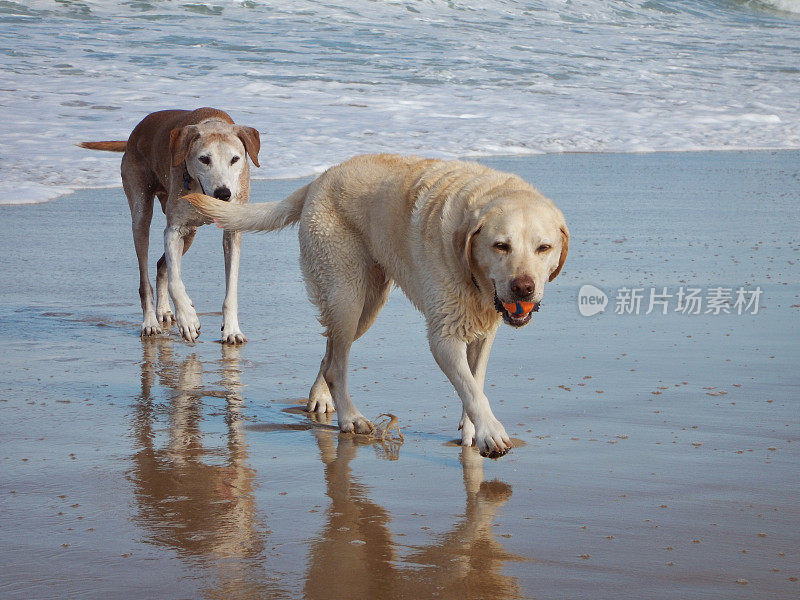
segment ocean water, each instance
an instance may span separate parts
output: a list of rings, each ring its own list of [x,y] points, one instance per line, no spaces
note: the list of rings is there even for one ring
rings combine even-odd
[[[385,151],[447,157],[502,154],[800,147],[800,0],[484,0],[480,2],[427,0],[228,1],[159,0],[5,1],[0,1],[0,171],[6,190],[0,203],[43,202],[75,188],[119,185],[119,155],[82,150],[74,145],[83,140],[125,139],[137,122],[152,110],[214,106],[227,110],[237,122],[257,127],[262,134],[261,168],[253,171],[257,179],[309,175],[357,153]]]

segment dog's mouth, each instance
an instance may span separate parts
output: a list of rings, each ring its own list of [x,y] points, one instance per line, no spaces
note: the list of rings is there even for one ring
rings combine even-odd
[[[501,314],[504,321],[512,327],[521,327],[525,325],[530,321],[533,312],[538,312],[540,306],[540,302],[522,302],[518,301],[512,302],[502,302],[495,291],[494,301],[496,310]]]

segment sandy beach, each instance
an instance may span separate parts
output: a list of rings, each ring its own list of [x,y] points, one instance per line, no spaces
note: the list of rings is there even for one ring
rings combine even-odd
[[[372,329],[352,347],[350,392],[367,418],[394,412],[405,437],[403,444],[386,444],[339,432],[299,411],[318,369],[324,342],[299,270],[296,230],[244,237],[240,283],[240,322],[249,342],[240,348],[218,344],[224,286],[220,230],[204,227],[184,260],[183,279],[203,322],[199,342],[189,346],[175,333],[141,341],[137,273],[127,204],[120,188],[83,190],[45,204],[0,206],[0,334],[3,351],[0,367],[0,593],[3,599],[276,598],[794,599],[800,595],[798,360],[800,353],[800,151],[562,154],[480,159],[484,164],[520,175],[554,200],[565,214],[571,233],[570,255],[561,275],[547,287],[541,311],[522,330],[500,329],[489,363],[486,395],[518,447],[497,461],[454,445],[461,404],[427,349],[423,319],[397,289]],[[309,180],[254,181],[252,200],[278,200]],[[591,316],[581,315],[578,291],[590,284],[608,297],[605,311]],[[151,237],[151,276],[162,250],[163,214],[155,216]],[[682,306],[690,288],[703,300],[698,315]]]

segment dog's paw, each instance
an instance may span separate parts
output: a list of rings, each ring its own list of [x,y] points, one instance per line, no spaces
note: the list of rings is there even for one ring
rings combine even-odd
[[[326,398],[322,393],[315,396],[312,393],[312,397],[308,401],[306,407],[307,412],[320,414],[327,413],[331,413],[335,412],[335,407],[329,394]]]
[[[368,434],[374,432],[374,424],[359,413],[358,413],[351,418],[345,419],[339,419],[339,425],[340,431],[347,433]]]
[[[193,309],[188,315],[179,311],[176,318],[177,326],[183,338],[187,341],[192,343],[197,339],[200,334],[200,322]]]
[[[458,428],[461,432],[461,446],[465,446],[467,447],[475,445],[475,427],[472,422],[466,414],[463,414]]]
[[[160,324],[163,328],[168,330],[176,321],[175,317],[169,308],[165,309],[157,309],[157,319]]]
[[[162,330],[156,317],[155,314],[151,314],[146,316],[141,326],[140,333],[141,337],[148,337],[161,334]]]
[[[243,333],[238,330],[227,332],[223,329],[221,342],[224,344],[229,344],[236,345],[245,343],[247,340]]]
[[[189,325],[179,326],[181,335],[187,342],[194,343],[200,334],[199,328],[191,324],[187,324]]]
[[[492,458],[497,458],[507,453],[512,447],[511,441],[502,424],[496,419],[493,418],[483,423],[479,423],[476,427],[476,442],[481,455]]]
[[[309,398],[306,409],[310,413],[315,413],[319,414],[335,412],[335,408],[329,388],[322,377],[319,375],[309,393]]]

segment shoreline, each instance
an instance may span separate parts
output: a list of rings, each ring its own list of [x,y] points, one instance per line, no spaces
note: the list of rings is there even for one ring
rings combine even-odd
[[[788,152],[795,152],[800,151],[800,146],[796,148],[772,148],[766,147],[760,148],[732,147],[662,150],[595,151],[568,150],[556,152],[538,151],[511,153],[486,154],[482,153],[461,155],[455,158],[442,158],[442,160],[463,160],[467,161],[496,160],[525,157],[575,155],[633,155],[681,154],[696,153]],[[83,190],[122,189],[121,182],[114,184],[91,186],[82,186],[71,188],[66,192],[57,194],[42,200],[28,200],[17,202],[11,202],[0,199],[0,206],[30,205],[43,204],[69,196]],[[330,167],[340,163],[333,163],[327,167],[312,171],[304,174],[296,175],[259,177],[256,169],[251,172],[251,181],[298,181],[315,177]],[[441,153],[432,152],[423,156],[433,158],[439,158]],[[355,155],[350,155],[341,159],[341,162]]]

